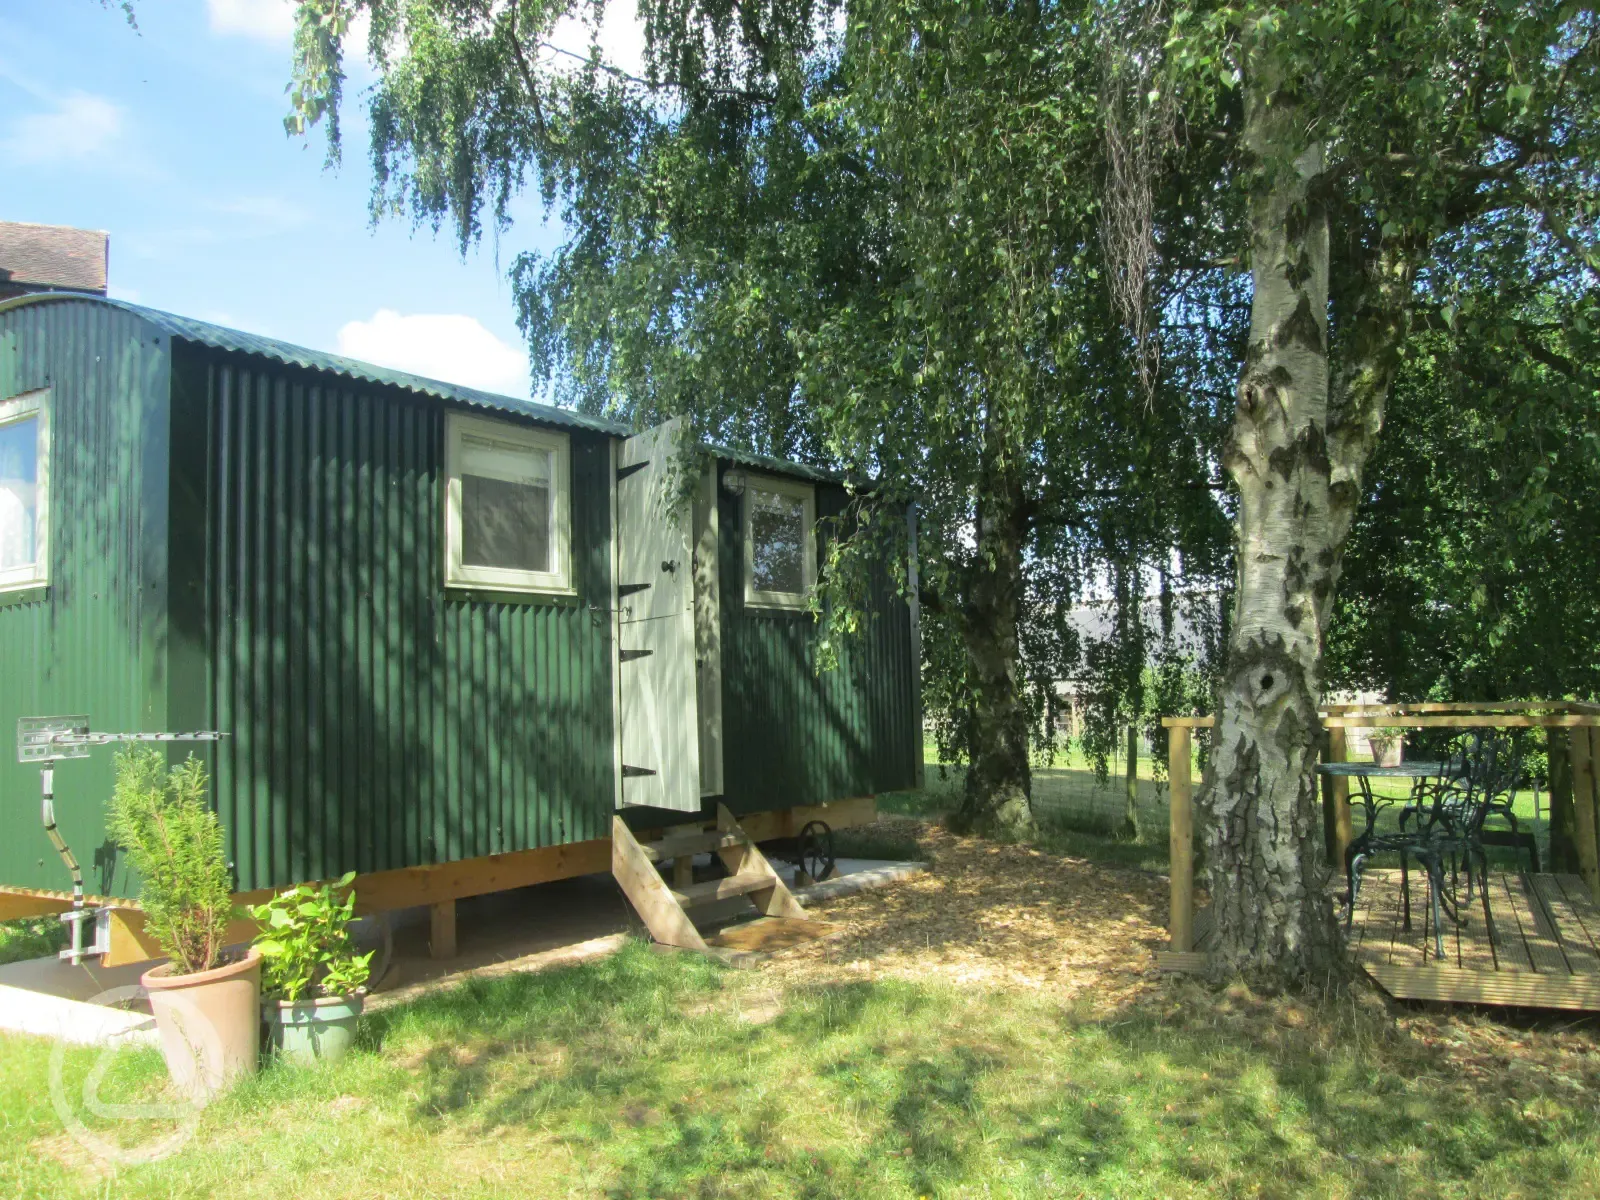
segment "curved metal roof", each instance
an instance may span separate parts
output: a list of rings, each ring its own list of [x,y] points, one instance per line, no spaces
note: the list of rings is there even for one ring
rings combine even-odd
[[[331,373],[356,382],[393,386],[475,408],[503,412],[549,424],[626,437],[637,431],[627,424],[566,409],[444,382],[334,354],[314,350],[283,341],[105,297],[69,292],[40,292],[0,301],[0,312],[36,303],[63,302],[102,305],[132,313],[173,338],[218,350],[265,357],[286,365]],[[845,476],[829,470],[726,446],[706,444],[706,449],[716,457],[741,466],[823,482],[845,482]]]
[[[331,373],[358,382],[397,387],[476,408],[506,412],[557,425],[626,437],[634,431],[626,425],[573,411],[436,380],[153,309],[103,297],[71,293],[41,292],[0,302],[0,312],[40,302],[71,302],[103,305],[131,312],[174,338],[219,350],[266,357],[282,364]]]

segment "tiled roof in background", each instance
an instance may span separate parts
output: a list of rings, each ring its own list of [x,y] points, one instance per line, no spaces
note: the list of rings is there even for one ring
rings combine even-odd
[[[66,289],[104,294],[107,287],[108,233],[67,227],[20,223],[0,222],[0,283]]]

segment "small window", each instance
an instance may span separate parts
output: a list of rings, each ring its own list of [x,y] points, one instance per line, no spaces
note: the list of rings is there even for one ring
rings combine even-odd
[[[0,591],[42,585],[48,581],[48,469],[49,447],[47,391],[38,391],[0,401]]]
[[[455,414],[447,416],[447,586],[517,591],[571,592],[569,493],[570,447],[565,435]]]
[[[745,502],[746,602],[755,605],[798,608],[806,606],[817,573],[814,534],[815,502],[812,486],[782,479],[751,479],[747,485]]]

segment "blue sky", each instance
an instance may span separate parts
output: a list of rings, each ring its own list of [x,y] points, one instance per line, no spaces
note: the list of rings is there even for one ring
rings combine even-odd
[[[514,322],[506,268],[522,250],[553,248],[561,237],[533,199],[518,205],[513,229],[496,244],[487,239],[462,260],[451,238],[394,221],[369,228],[367,206],[370,184],[361,86],[371,78],[355,63],[347,89],[345,165],[324,171],[324,137],[290,138],[283,131],[290,46],[289,0],[137,0],[138,32],[93,0],[0,0],[0,219],[70,225],[109,231],[112,296],[457,382],[526,396],[527,358]],[[582,50],[589,39],[580,28],[558,40]]]

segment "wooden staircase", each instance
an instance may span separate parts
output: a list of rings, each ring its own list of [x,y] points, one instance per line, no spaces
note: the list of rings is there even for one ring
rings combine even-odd
[[[740,895],[749,896],[763,917],[812,926],[798,902],[766,858],[724,805],[718,805],[716,828],[674,833],[654,842],[639,842],[618,815],[613,821],[613,874],[656,943],[713,954],[716,940],[707,941],[689,915],[692,909]],[[688,869],[693,854],[715,852],[729,871],[727,877],[695,884]],[[658,864],[675,863],[674,882],[669,883],[658,870]]]

